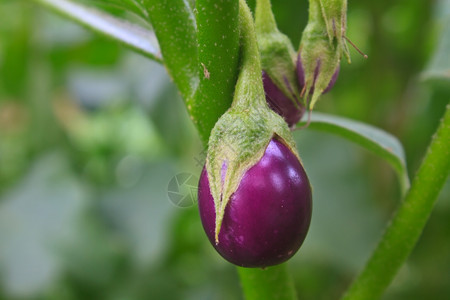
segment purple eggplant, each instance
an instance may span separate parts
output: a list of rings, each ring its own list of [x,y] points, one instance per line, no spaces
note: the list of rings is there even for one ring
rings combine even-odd
[[[226,207],[219,235],[218,243],[215,242],[215,206],[213,197],[210,191],[210,185],[205,167],[202,172],[199,183],[198,200],[201,219],[204,229],[211,243],[220,255],[233,264],[244,267],[258,267],[262,268],[283,263],[296,253],[305,239],[310,223],[312,211],[312,198],[310,184],[304,169],[297,156],[293,154],[287,146],[274,137],[269,143],[261,159],[244,174],[237,189],[232,195]],[[226,170],[226,165],[222,177],[224,178]]]
[[[293,100],[283,93],[271,79],[267,73],[263,71],[262,74],[264,88],[266,96],[266,100],[270,108],[284,118],[289,127],[291,127],[298,123],[305,111],[305,107],[301,101],[295,101]],[[299,95],[295,96],[298,97]]]

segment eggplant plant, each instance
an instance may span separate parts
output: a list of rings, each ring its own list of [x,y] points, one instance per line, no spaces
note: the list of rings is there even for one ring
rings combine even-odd
[[[349,38],[347,34],[347,0],[310,0],[308,22],[296,51],[289,38],[277,28],[269,0],[257,0],[254,18],[245,0],[225,0],[221,1],[197,0],[193,3],[183,0],[106,0],[140,16],[152,29],[132,23],[81,2],[71,0],[31,0],[102,35],[114,40],[152,60],[164,65],[182,97],[189,115],[204,145],[208,147],[206,163],[200,176],[198,200],[201,217],[206,236],[220,255],[237,266],[245,299],[296,299],[296,293],[285,262],[295,254],[304,241],[310,224],[314,194],[292,136],[298,129],[322,131],[336,135],[362,146],[389,163],[396,173],[403,198],[368,262],[347,290],[342,299],[378,299],[389,285],[416,244],[448,175],[450,167],[450,106],[448,105],[420,166],[410,184],[403,147],[396,137],[382,130],[358,121],[312,111],[322,94],[330,91],[337,79],[343,56],[350,63]]]

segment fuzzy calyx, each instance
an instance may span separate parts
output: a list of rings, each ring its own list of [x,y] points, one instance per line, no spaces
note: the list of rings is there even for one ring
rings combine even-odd
[[[308,23],[303,33],[299,51],[304,69],[305,79],[305,84],[303,88],[302,93],[306,98],[310,97],[309,92],[313,86],[315,88],[309,102],[309,109],[312,109],[322,93],[326,89],[339,66],[342,56],[345,55],[350,64],[350,57],[348,47],[345,39],[346,27],[347,0],[310,0],[309,15]]]

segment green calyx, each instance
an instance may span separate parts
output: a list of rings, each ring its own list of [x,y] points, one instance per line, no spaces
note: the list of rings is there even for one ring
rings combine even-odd
[[[309,108],[312,110],[318,99],[328,85],[333,75],[339,66],[342,55],[346,56],[350,64],[350,59],[349,50],[345,39],[346,25],[347,0],[310,0],[308,23],[303,33],[300,45],[300,53],[305,76],[305,85],[302,91],[303,95],[308,99],[310,89],[314,86],[314,91],[310,101]]]
[[[271,139],[276,138],[283,142],[294,154],[298,156],[293,138],[285,121],[267,106],[262,81],[260,59],[255,34],[252,16],[244,0],[240,0],[240,20],[241,68],[235,91],[232,107],[219,119],[211,133],[206,162],[206,166],[211,193],[214,200],[216,217],[215,232],[215,242],[219,244],[219,234],[226,207],[232,195],[237,189],[244,174],[261,159]]]
[[[296,76],[296,68],[295,66],[296,54],[289,38],[278,30],[271,8],[270,0],[257,0],[255,14],[255,25],[258,43],[261,59],[262,70],[266,72],[277,87],[297,105],[299,101],[300,90]]]

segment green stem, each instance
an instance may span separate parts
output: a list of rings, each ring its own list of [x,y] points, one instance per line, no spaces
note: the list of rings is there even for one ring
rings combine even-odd
[[[143,0],[144,7],[148,11],[151,22],[159,43],[164,61],[165,67],[180,91],[185,101],[192,97],[199,84],[197,42],[196,27],[195,20],[188,2],[183,0]]]
[[[450,167],[450,156],[448,144],[450,140],[450,105],[448,105],[445,114],[434,136],[421,165],[413,181],[410,189],[370,259],[360,275],[356,279],[343,299],[350,300],[365,299],[378,299],[390,283],[414,247],[431,213],[437,198],[448,176]]]
[[[245,297],[245,299],[250,300],[256,299],[261,300],[272,300],[297,299],[296,293],[293,282],[287,269],[286,264],[276,266],[267,268],[268,269],[256,269],[238,268],[239,273]]]
[[[250,107],[257,107],[266,106],[265,98],[265,94],[262,81],[262,74],[259,51],[257,42],[255,29],[253,19],[250,11],[245,1],[243,0],[238,1],[240,5],[239,22],[240,33],[241,53],[241,69],[236,86],[235,95],[252,95],[248,97],[234,97],[232,107],[241,107],[246,110]],[[251,102],[258,102],[256,103],[248,103]]]
[[[263,86],[262,83],[260,59],[253,19],[245,0],[239,0],[239,15],[241,43],[241,70],[236,87],[235,95],[252,95],[249,97],[235,98],[233,102],[233,107],[241,106],[244,110],[250,107],[258,107],[266,105]],[[285,264],[264,269],[246,268],[238,268],[239,273],[244,294],[247,300],[282,299],[296,299],[296,292],[290,275]],[[254,101],[259,103],[248,103]]]
[[[226,0],[222,1],[202,0],[196,0],[196,17],[198,32],[198,49],[199,61],[198,68],[200,76],[200,84],[194,97],[188,100],[187,107],[192,118],[198,129],[204,144],[207,144],[210,132],[219,118],[231,105],[238,72],[239,48],[239,24],[238,15],[239,11],[238,0]]]

